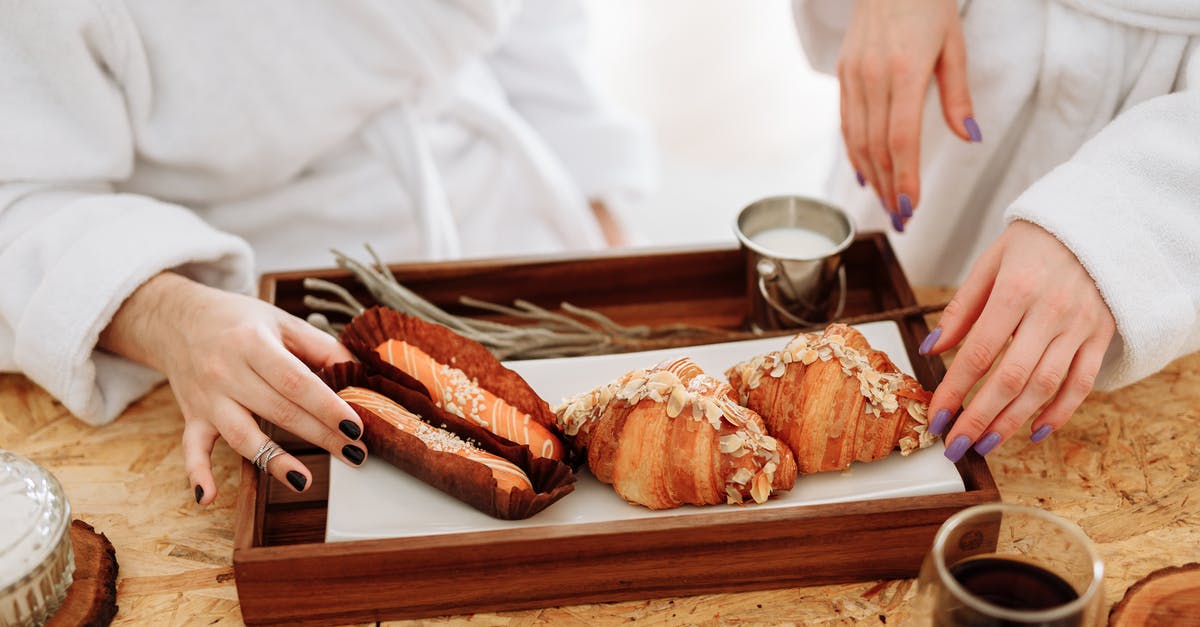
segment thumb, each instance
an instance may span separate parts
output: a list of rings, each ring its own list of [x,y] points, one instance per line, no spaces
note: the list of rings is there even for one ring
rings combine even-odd
[[[977,260],[967,277],[946,307],[937,326],[921,344],[920,349],[921,354],[939,354],[956,345],[965,337],[985,307],[999,271],[1002,254],[1001,244],[994,244]]]
[[[947,34],[942,51],[935,68],[940,98],[944,116],[948,127],[963,140],[975,143],[982,141],[982,135],[974,117],[972,103],[967,80],[965,44],[960,22],[955,18]]]

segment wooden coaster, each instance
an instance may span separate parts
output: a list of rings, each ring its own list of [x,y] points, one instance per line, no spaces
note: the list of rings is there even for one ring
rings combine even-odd
[[[1109,625],[1113,627],[1129,627],[1157,625],[1179,627],[1200,625],[1200,563],[1192,563],[1181,566],[1169,567],[1154,571],[1131,586],[1120,601],[1114,605],[1109,615]]]
[[[85,626],[92,627],[104,627],[110,624],[118,609],[116,602],[116,587],[118,568],[114,547],[104,534],[97,534],[92,526],[76,518],[72,522],[69,532],[74,551],[75,570],[73,582],[62,605],[48,622],[47,627]]]

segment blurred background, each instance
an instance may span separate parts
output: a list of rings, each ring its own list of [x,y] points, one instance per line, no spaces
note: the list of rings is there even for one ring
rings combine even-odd
[[[615,105],[650,124],[661,159],[657,193],[624,213],[644,244],[733,243],[732,222],[739,209],[761,197],[788,193],[820,196],[839,143],[836,79],[811,70],[797,39],[789,0],[654,0],[585,0],[592,28],[591,50],[601,86]]]

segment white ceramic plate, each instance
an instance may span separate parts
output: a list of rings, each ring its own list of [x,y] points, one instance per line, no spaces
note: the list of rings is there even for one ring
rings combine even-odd
[[[372,458],[356,469],[335,460],[331,462],[326,541],[338,541],[436,535],[550,525],[563,525],[737,510],[738,506],[685,507],[657,512],[624,502],[612,489],[581,469],[575,491],[533,517],[522,521],[496,520],[415,479],[383,461]],[[955,466],[942,455],[942,446],[937,444],[902,458],[898,453],[878,462],[853,465],[848,471],[799,477],[792,490],[763,504],[744,506],[764,509],[965,491]],[[566,398],[608,382],[633,369],[649,367],[662,360],[683,355],[690,356],[708,373],[718,377],[731,365],[751,356],[783,347],[786,337],[635,353],[590,357],[522,361],[505,364],[523,376],[535,391],[554,406]],[[873,347],[885,351],[902,371],[913,373],[896,323],[888,321],[857,326]]]

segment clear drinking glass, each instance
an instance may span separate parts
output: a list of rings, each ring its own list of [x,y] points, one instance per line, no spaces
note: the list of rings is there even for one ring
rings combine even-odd
[[[943,626],[1091,626],[1099,624],[1102,599],[1103,563],[1093,544],[1077,525],[1040,509],[1017,505],[998,503],[971,507],[955,514],[941,526],[924,561],[918,581],[915,614],[920,624]]]

